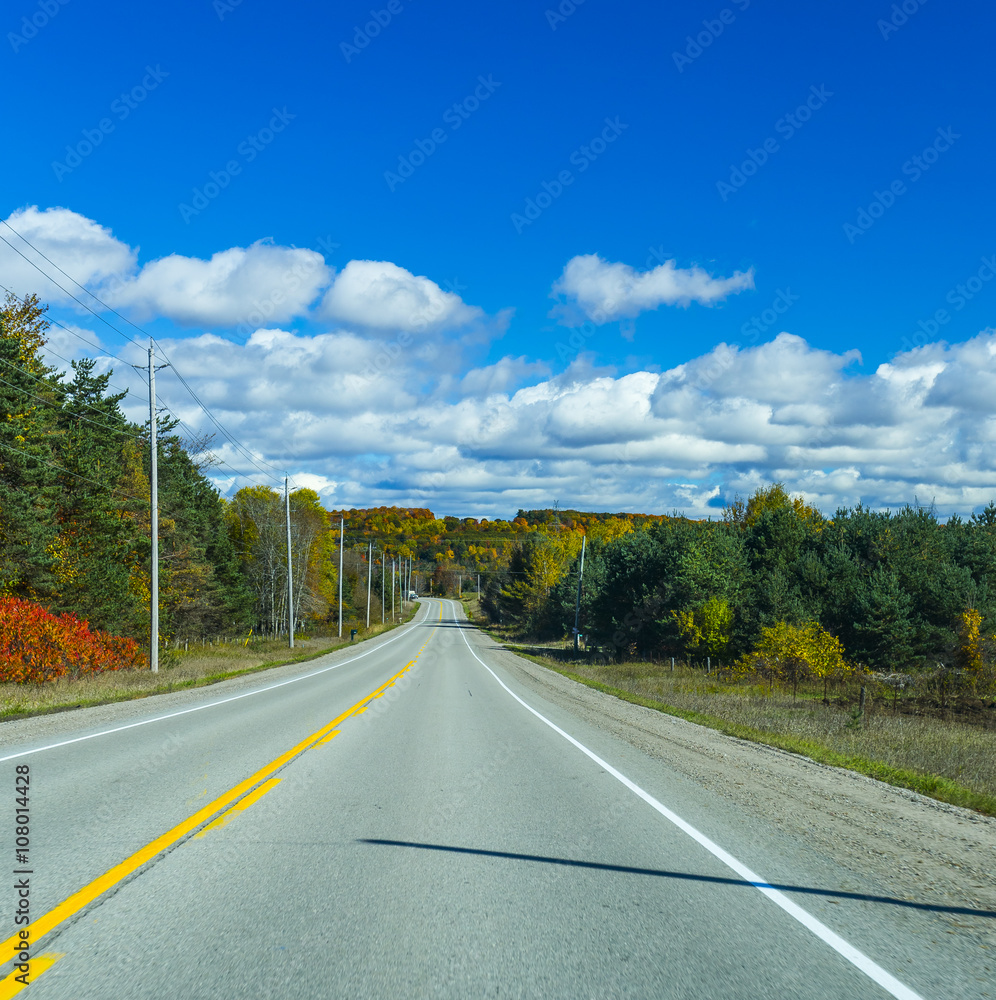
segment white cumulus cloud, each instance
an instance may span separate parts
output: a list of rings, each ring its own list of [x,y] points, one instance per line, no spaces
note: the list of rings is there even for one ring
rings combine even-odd
[[[187,327],[238,331],[244,338],[259,329],[288,323],[297,318],[320,318],[368,335],[436,334],[436,364],[462,357],[463,349],[482,344],[504,333],[512,311],[504,309],[493,317],[431,280],[388,261],[352,260],[337,275],[317,250],[278,245],[265,238],[248,246],[223,249],[206,259],[175,253],[140,264],[138,252],[95,221],[69,209],[32,206],[15,211],[5,221],[29,243],[1,225],[0,232],[23,256],[0,241],[0,266],[6,285],[19,295],[35,293],[45,302],[57,305],[72,304],[71,293],[99,312],[102,307],[82,289],[90,289],[111,307],[143,320],[162,318]],[[441,351],[442,340],[453,333],[460,338],[459,350]],[[429,338],[420,338],[414,350],[433,351]]]
[[[35,205],[14,211],[6,220],[7,226],[0,226],[0,234],[10,245],[0,241],[0,272],[4,277],[3,283],[17,295],[37,294],[43,302],[62,305],[72,301],[71,295],[94,304],[75,282],[88,287],[99,286],[110,278],[131,273],[136,265],[137,252],[113,236],[110,230],[66,208],[54,207],[41,210]],[[54,261],[64,274],[49,262]]]
[[[996,380],[996,332],[986,331],[965,344],[934,344],[896,357],[867,374],[855,367],[856,352],[829,353],[788,334],[752,348],[721,345],[668,371],[548,378],[523,367],[522,359],[508,358],[467,378],[453,397],[427,384],[416,359],[402,356],[390,372],[369,367],[378,343],[343,332],[310,337],[267,329],[240,345],[207,336],[166,345],[171,358],[227,426],[266,462],[321,481],[329,506],[415,505],[460,515],[510,516],[518,507],[562,505],[585,509],[718,514],[717,505],[776,479],[830,513],[839,505],[897,506],[915,500],[936,501],[940,513],[968,512],[996,498],[992,456],[996,445],[996,418],[971,396],[960,406],[957,385],[973,385],[979,373]],[[167,368],[162,377],[164,399],[181,396]],[[505,384],[505,371],[536,380],[517,389]],[[192,404],[181,412],[185,420],[204,422]],[[238,466],[241,458],[222,449],[225,459]],[[410,369],[419,375],[408,389]]]
[[[349,262],[337,276],[325,296],[320,313],[325,317],[345,325],[360,327],[372,331],[417,333],[464,326],[484,318],[483,310],[464,303],[458,294],[443,289],[427,277],[415,275],[396,264],[384,261],[354,260]]]
[[[576,304],[587,318],[599,324],[635,317],[645,311],[655,309],[662,305],[688,305],[693,301],[705,305],[711,305],[729,296],[754,287],[753,270],[737,271],[729,278],[714,277],[700,267],[679,268],[674,260],[667,261],[649,271],[641,272],[624,263],[606,261],[596,254],[577,255],[567,263],[561,276],[553,286],[552,295],[562,296]]]
[[[313,250],[279,246],[259,240],[246,248],[235,247],[216,253],[208,260],[173,254],[146,264],[136,276],[119,284],[112,292],[112,304],[117,308],[129,308],[141,317],[164,316],[189,326],[255,327],[268,322],[281,323],[303,314],[328,283],[330,272],[321,254]]]
[[[581,358],[556,377],[530,357],[483,357],[479,340],[500,322],[436,283],[388,262],[353,261],[334,277],[319,253],[262,242],[224,250],[205,260],[174,255],[139,266],[136,252],[105,228],[67,209],[29,207],[14,213],[8,221],[57,264],[122,309],[204,326],[247,326],[244,344],[210,333],[159,341],[172,364],[157,379],[161,399],[194,435],[216,429],[174,376],[180,372],[223,425],[259,460],[255,464],[219,434],[215,480],[225,489],[258,479],[269,465],[319,490],[329,506],[410,505],[463,515],[510,516],[518,508],[553,504],[597,510],[637,510],[705,516],[734,495],[778,479],[827,511],[861,502],[875,508],[936,500],[940,513],[969,512],[995,499],[996,411],[996,331],[986,330],[965,343],[928,343],[865,372],[858,351],[824,351],[789,333],[748,348],[722,344],[665,371],[596,372]],[[599,324],[666,303],[713,302],[753,285],[750,271],[723,278],[668,263],[645,273],[592,256],[573,258],[554,290]],[[49,302],[66,301],[35,269],[0,243],[5,280],[20,294],[35,290]],[[110,365],[92,331],[67,324],[73,332],[53,330],[50,351],[67,359],[77,357],[84,336],[104,371]],[[145,420],[141,374],[116,362],[114,381],[135,390],[124,402],[132,419]],[[313,335],[281,328],[289,320],[309,313],[318,300],[335,328]],[[141,348],[121,350],[128,362],[143,363]]]

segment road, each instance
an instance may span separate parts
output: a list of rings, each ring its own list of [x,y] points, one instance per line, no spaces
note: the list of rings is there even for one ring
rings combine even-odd
[[[450,601],[424,600],[413,624],[324,659],[181,694],[13,722],[0,726],[0,754],[8,781],[10,821],[0,835],[13,871],[4,911],[7,959],[16,952],[18,883],[27,881],[31,926],[30,1000],[106,998],[593,998],[958,998],[996,995],[979,947],[940,926],[936,912],[854,892],[855,871],[775,829],[703,784],[690,781],[563,699],[541,690]],[[15,863],[16,768],[29,768],[29,862]],[[0,997],[16,995],[18,970],[7,961]]]

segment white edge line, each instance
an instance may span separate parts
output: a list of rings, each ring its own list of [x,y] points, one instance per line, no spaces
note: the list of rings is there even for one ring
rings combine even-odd
[[[216,701],[152,718],[101,731],[24,751],[0,757],[0,763],[53,749],[159,722],[226,704],[311,678],[353,662],[400,639],[425,619],[413,620],[410,626],[392,638],[341,662],[327,666],[303,675]]]
[[[578,749],[729,868],[772,901],[862,972],[899,1000],[922,1000],[924,999],[824,924],[740,862],[726,851],[643,789],[540,713],[515,694],[473,650],[464,630],[460,631],[471,654],[494,678],[505,691],[531,713]]]

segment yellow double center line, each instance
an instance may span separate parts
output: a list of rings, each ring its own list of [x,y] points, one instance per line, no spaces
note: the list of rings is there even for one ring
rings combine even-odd
[[[364,712],[371,701],[379,697],[413,666],[435,634],[435,627],[429,637],[412,660],[389,680],[317,731],[191,816],[73,894],[27,927],[0,944],[0,965],[6,965],[21,940],[20,935],[25,929],[32,946],[47,934],[160,854],[168,850],[218,813],[231,807],[304,752],[325,740],[333,729],[351,716]]]

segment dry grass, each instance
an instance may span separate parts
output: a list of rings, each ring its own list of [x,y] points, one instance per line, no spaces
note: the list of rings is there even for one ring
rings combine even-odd
[[[872,706],[859,721],[854,710],[839,704],[824,705],[814,689],[794,701],[790,692],[770,691],[767,686],[722,681],[699,670],[678,665],[674,671],[656,664],[636,663],[601,665],[563,661],[546,656],[529,656],[536,662],[632,701],[720,729],[734,735],[800,752],[827,763],[848,767],[943,800],[993,813],[996,809],[996,730],[952,721],[892,713],[888,701]]]
[[[673,673],[649,666],[641,674],[625,676],[623,666],[611,668],[575,667],[573,671],[629,690],[634,693],[690,711],[719,716],[747,728],[814,741],[843,756],[858,756],[904,769],[942,776],[996,797],[996,732],[975,726],[901,714],[894,715],[884,705],[867,712],[861,726],[848,709],[810,698],[794,700],[789,694],[754,685],[746,686],[709,681],[701,672],[678,667]],[[607,670],[618,671],[615,680],[605,680]]]
[[[170,650],[160,656],[160,671],[154,674],[149,669],[116,671],[74,679],[62,678],[47,684],[0,683],[0,720],[132,699],[210,684],[230,677],[315,658],[349,643],[347,630],[344,639],[323,636],[295,637],[295,650],[289,649],[286,639],[257,640],[245,645],[241,641],[191,648],[187,652]],[[397,626],[376,624],[361,630],[362,638],[370,638]],[[414,607],[406,620],[414,615]]]

